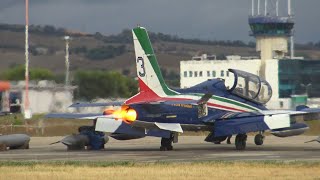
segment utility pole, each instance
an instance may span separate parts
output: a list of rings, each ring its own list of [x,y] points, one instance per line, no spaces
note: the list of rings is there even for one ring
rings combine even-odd
[[[30,106],[29,97],[29,41],[28,43],[29,37],[29,0],[25,0],[25,18],[26,23],[25,28],[25,91],[24,110],[24,118],[26,119],[30,119],[32,116],[31,110],[29,106]]]
[[[66,87],[70,85],[69,76],[69,69],[70,65],[69,58],[69,41],[71,40],[70,36],[65,36],[64,38],[66,45],[66,50],[65,48],[66,53],[65,58],[66,71],[65,74],[66,72],[65,81],[65,85]]]

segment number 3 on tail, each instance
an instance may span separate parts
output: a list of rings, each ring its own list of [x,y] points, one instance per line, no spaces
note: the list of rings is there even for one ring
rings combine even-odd
[[[137,64],[138,72],[139,76],[144,77],[145,76],[145,72],[144,59],[142,57],[138,57],[137,60]]]

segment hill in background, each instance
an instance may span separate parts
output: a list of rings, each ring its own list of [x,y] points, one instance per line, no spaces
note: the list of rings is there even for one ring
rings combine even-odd
[[[113,70],[118,71],[124,74],[133,76],[135,73],[135,68],[132,36],[130,30],[125,30],[117,35],[105,36],[100,33],[89,34],[71,31],[61,28],[56,28],[52,26],[36,26],[32,25],[30,28],[30,66],[46,68],[58,74],[63,74],[65,67],[65,43],[62,36],[69,35],[73,38],[70,45],[70,52],[71,70]],[[204,53],[217,55],[218,59],[222,59],[226,55],[257,56],[254,43],[246,43],[239,41],[207,41],[196,39],[185,39],[160,33],[150,33],[150,39],[151,39],[161,67],[169,74],[172,73],[179,74],[179,64],[180,60],[190,60],[192,56]],[[0,24],[0,72],[17,65],[24,64],[24,25],[16,25]],[[309,59],[320,59],[320,43],[310,43],[305,45],[297,45],[296,56],[304,56]]]

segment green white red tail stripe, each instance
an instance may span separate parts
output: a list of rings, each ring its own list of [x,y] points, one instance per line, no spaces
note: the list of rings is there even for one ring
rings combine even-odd
[[[158,95],[158,96],[163,97],[170,95],[175,95],[179,94],[179,93],[172,90],[166,85],[163,78],[155,55],[147,32],[145,28],[141,27],[138,27],[132,30],[133,36],[134,44],[136,59],[137,71],[137,75],[139,79],[143,82]],[[140,89],[140,91],[144,91],[148,89]],[[140,88],[144,88],[141,86],[140,84]]]

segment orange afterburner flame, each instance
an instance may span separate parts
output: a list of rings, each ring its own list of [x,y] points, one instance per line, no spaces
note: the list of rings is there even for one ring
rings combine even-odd
[[[105,115],[113,115],[113,117],[117,120],[122,120],[126,123],[130,123],[129,124],[136,120],[137,116],[137,112],[133,109],[128,106],[122,106],[121,109],[116,110],[112,109],[107,109],[102,113]]]
[[[111,108],[108,108],[104,110],[103,115],[112,115],[115,111],[115,110]]]
[[[131,121],[132,122],[136,120],[137,116],[137,112],[133,109],[128,109],[127,111],[124,119],[128,121]]]

